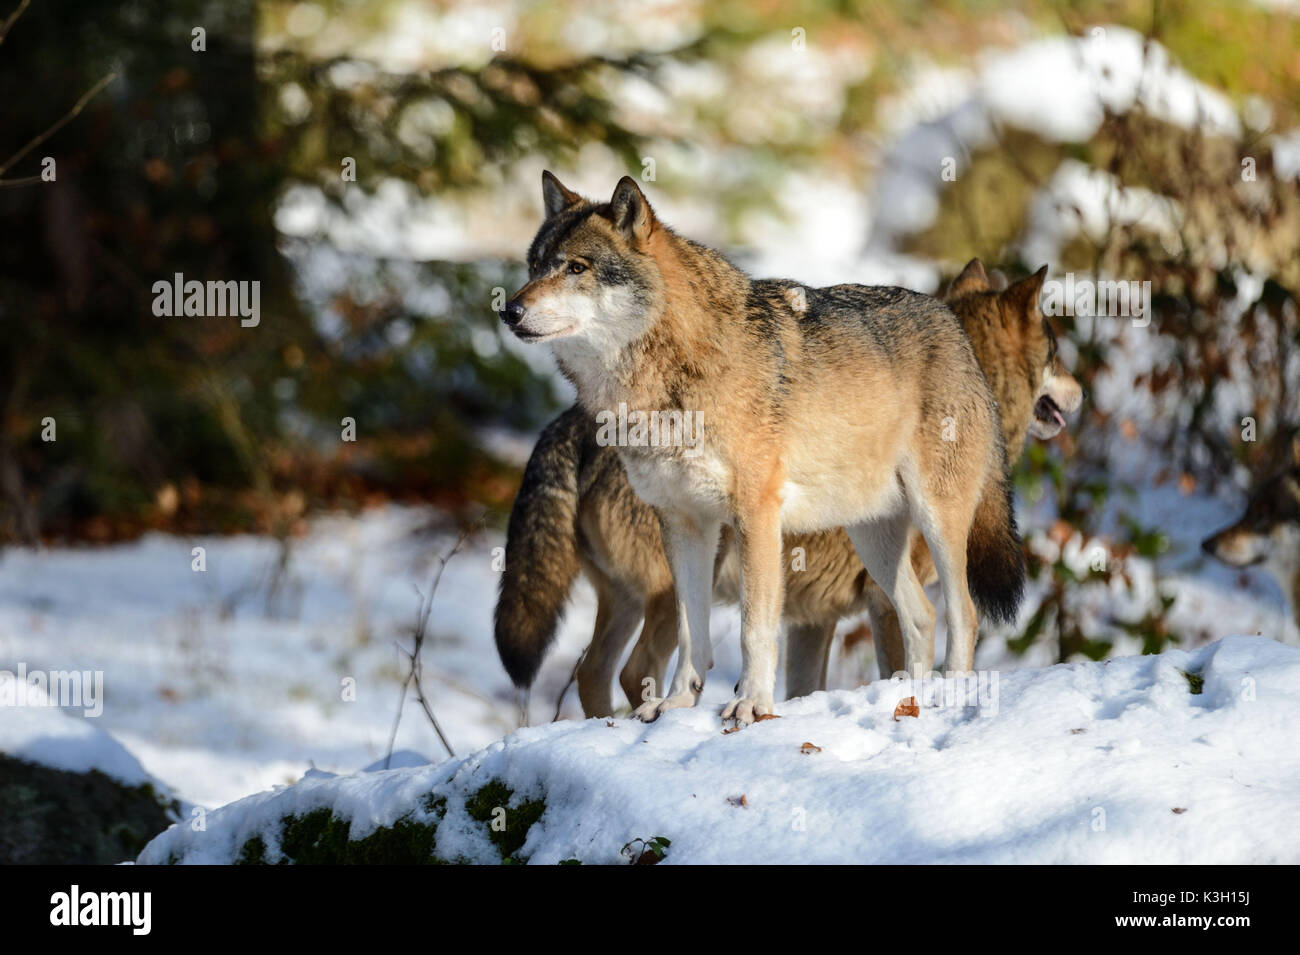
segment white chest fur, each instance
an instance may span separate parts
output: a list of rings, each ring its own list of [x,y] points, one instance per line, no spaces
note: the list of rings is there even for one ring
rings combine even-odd
[[[732,482],[729,469],[719,457],[705,449],[690,457],[679,448],[620,448],[620,455],[632,488],[645,501],[655,507],[686,510],[724,520],[730,517],[727,504]]]

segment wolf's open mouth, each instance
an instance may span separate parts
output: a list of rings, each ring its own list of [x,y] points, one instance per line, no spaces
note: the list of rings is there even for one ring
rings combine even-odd
[[[519,327],[514,328],[513,331],[517,338],[525,342],[536,342],[564,336],[574,331],[577,325],[571,325],[562,329],[548,332],[535,332]]]
[[[1053,399],[1045,393],[1037,399],[1033,412],[1036,419],[1045,424],[1054,424],[1063,429],[1066,425],[1062,411]]]

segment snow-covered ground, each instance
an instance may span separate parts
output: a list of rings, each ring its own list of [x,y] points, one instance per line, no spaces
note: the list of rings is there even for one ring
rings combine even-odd
[[[633,839],[667,838],[666,861],[690,863],[1300,863],[1300,834],[1295,825],[1300,762],[1293,731],[1300,717],[1300,651],[1263,638],[1231,637],[1199,650],[989,675],[975,705],[921,706],[918,715],[895,717],[898,704],[918,691],[911,681],[883,681],[857,690],[819,693],[783,707],[783,716],[725,735],[714,707],[672,711],[650,726],[629,719],[564,722],[523,730],[465,759],[436,766],[318,779],[246,799],[209,814],[203,832],[181,823],[151,842],[141,862],[228,863],[249,839],[260,836],[270,862],[279,857],[278,820],[324,808],[351,822],[350,838],[358,839],[405,816],[426,822],[429,793],[446,799],[435,846],[440,858],[499,862],[485,822],[470,817],[465,800],[495,778],[514,791],[501,818],[506,826],[521,800],[544,799],[548,807],[531,828],[518,854],[536,863],[624,861],[619,850]]]
[[[451,539],[427,531],[433,512],[397,506],[317,519],[306,537],[296,542],[279,600],[268,602],[262,585],[275,558],[274,542],[256,537],[193,540],[154,535],[127,545],[7,551],[0,560],[0,671],[102,671],[102,715],[87,718],[80,709],[39,710],[40,723],[21,732],[23,715],[3,714],[0,750],[46,752],[30,740],[52,734],[50,718],[63,720],[66,735],[114,748],[114,738],[183,801],[211,807],[299,778],[310,769],[351,773],[384,756],[396,710],[411,629],[436,558],[450,548]],[[424,653],[425,677],[433,709],[458,756],[490,745],[521,725],[518,698],[496,656],[490,623],[498,581],[492,558],[501,537],[484,533],[450,560],[437,591]],[[1217,569],[1172,576],[1180,598],[1174,609],[1209,639],[1244,631],[1297,642],[1275,584],[1252,570],[1253,589],[1239,590],[1236,576]],[[557,641],[531,694],[529,723],[546,723],[591,631],[595,611],[590,590],[580,582]],[[717,608],[713,628],[717,664],[705,688],[704,707],[722,705],[740,672],[738,615],[732,608]],[[439,760],[447,754],[409,694],[395,746]],[[1054,662],[1049,645],[1017,659],[995,633],[980,643],[977,665],[1002,672]],[[831,688],[855,687],[875,672],[869,647],[843,654],[836,645],[830,675]],[[1207,528],[1230,511],[1212,499],[1197,499]],[[582,716],[572,689],[560,710],[568,719]],[[1102,590],[1093,596],[1099,618],[1116,609]],[[206,547],[206,572],[192,570],[192,547]],[[1189,502],[1170,500],[1188,524]]]
[[[268,602],[264,587],[277,553],[273,541],[252,536],[193,540],[156,535],[116,546],[6,551],[0,559],[0,669],[103,671],[103,714],[96,718],[74,717],[110,732],[184,800],[211,806],[300,777],[310,766],[352,772],[386,752],[404,671],[399,645],[409,648],[420,596],[429,586],[432,563],[452,542],[422,532],[432,513],[397,507],[317,520],[307,538],[297,542],[278,600]],[[496,740],[519,725],[513,690],[495,658],[490,621],[496,586],[489,547],[498,540],[484,540],[459,553],[446,570],[436,597],[425,650],[426,684],[453,747],[463,753]],[[416,704],[408,697],[396,746],[445,756]],[[194,546],[206,548],[206,571],[192,570]]]

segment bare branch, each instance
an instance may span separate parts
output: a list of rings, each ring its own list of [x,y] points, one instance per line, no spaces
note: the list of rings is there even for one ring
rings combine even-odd
[[[0,177],[34,148],[44,142],[80,113],[89,102],[110,83],[118,77],[116,72],[107,75],[100,80],[83,95],[69,112],[45,131],[37,136],[0,166]]]
[[[2,44],[9,31],[15,22],[29,6],[30,0],[22,0],[17,8],[0,26],[0,44]]]
[[[414,685],[416,698],[450,757],[455,758],[454,751],[436,718],[423,687],[422,651],[427,632],[427,626],[436,592],[444,570],[450,560],[456,555],[473,532],[478,529],[480,522],[464,529],[451,549],[438,558],[438,565],[433,575],[427,596],[422,593],[420,608],[413,631],[413,648],[409,651],[399,647],[408,660],[409,670],[403,683],[396,718],[391,732],[384,765],[388,768],[392,754],[407,692]]]
[[[561,689],[556,701],[555,711],[552,720],[554,722],[559,720],[564,700],[569,690],[576,680],[577,673],[590,647],[588,647],[588,650],[584,650],[575,661],[574,665],[567,681]]]

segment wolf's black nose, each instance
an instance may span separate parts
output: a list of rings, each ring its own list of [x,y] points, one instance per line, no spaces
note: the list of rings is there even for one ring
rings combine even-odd
[[[522,318],[524,313],[524,306],[517,300],[510,300],[499,314],[502,321],[512,328],[518,324]]]
[[[1212,556],[1214,555],[1214,549],[1215,537],[1210,537],[1203,540],[1200,545],[1202,550],[1206,553]]]

